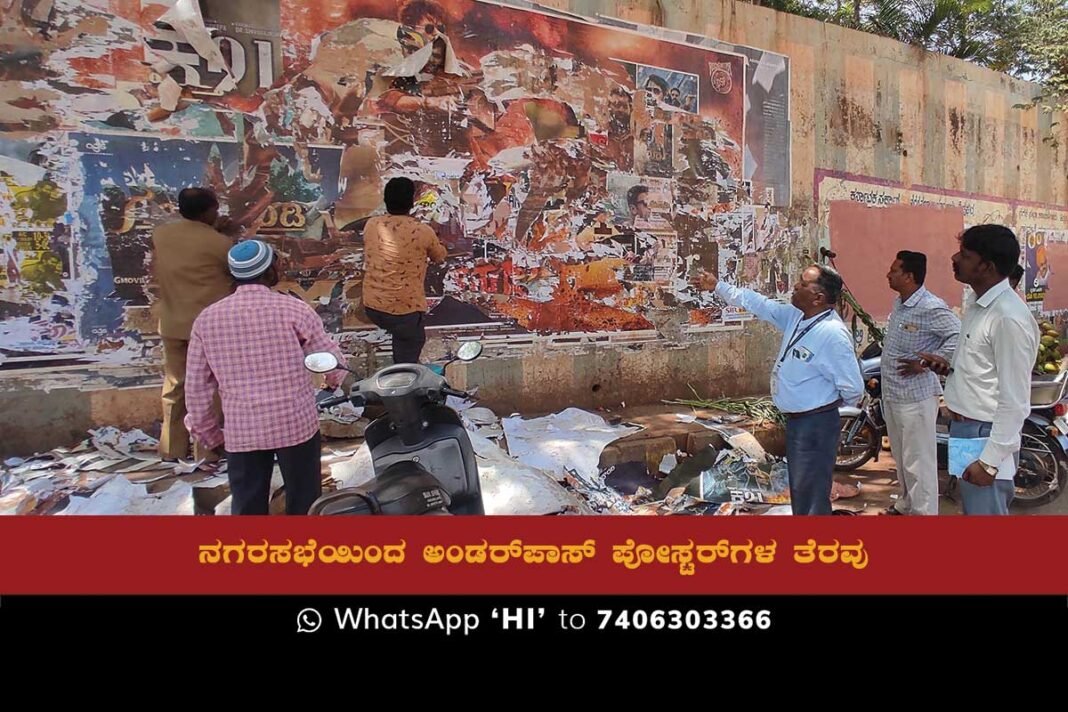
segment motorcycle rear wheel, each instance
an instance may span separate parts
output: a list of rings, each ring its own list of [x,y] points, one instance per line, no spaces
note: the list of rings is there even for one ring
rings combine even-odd
[[[1023,508],[1034,508],[1050,503],[1058,497],[1068,484],[1068,458],[1061,449],[1059,444],[1037,428],[1028,423],[1021,436],[1020,464],[1015,480],[1015,489],[1013,505]]]
[[[852,417],[846,417],[841,420],[840,440],[836,456],[835,469],[839,471],[853,471],[861,467],[874,457],[881,446],[881,438],[870,423],[866,423],[858,430],[850,443],[841,442],[856,419]]]

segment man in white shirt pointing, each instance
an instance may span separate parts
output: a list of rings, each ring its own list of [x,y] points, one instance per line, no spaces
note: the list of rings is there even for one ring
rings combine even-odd
[[[834,310],[843,289],[842,278],[829,267],[813,265],[805,270],[794,286],[790,304],[778,303],[755,292],[721,282],[713,275],[705,274],[700,277],[700,287],[711,290],[732,305],[740,306],[783,331],[784,338],[773,366],[770,386],[773,400],[786,419],[786,443],[792,511],[796,515],[828,515],[832,513],[830,497],[840,429],[839,405],[856,405],[863,393],[863,382],[849,330]]]
[[[1020,246],[1012,231],[1001,225],[978,225],[965,230],[960,239],[960,250],[952,257],[954,277],[972,288],[962,322],[959,344],[951,364],[939,356],[925,353],[920,355],[934,372],[948,376],[944,398],[952,416],[950,431],[951,462],[954,447],[966,447],[965,442],[979,439],[982,449],[978,457],[964,468],[960,474],[963,514],[1007,515],[1014,495],[1014,480],[1021,440],[1020,434],[1030,409],[1031,373],[1038,352],[1039,328],[1023,300],[1014,293],[1008,279],[1019,260]]]

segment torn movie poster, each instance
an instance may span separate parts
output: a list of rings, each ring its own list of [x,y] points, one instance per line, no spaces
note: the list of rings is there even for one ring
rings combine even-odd
[[[339,192],[340,149],[333,147],[299,147],[276,145],[253,152],[237,142],[171,139],[132,136],[77,134],[72,137],[81,154],[84,188],[79,213],[84,231],[81,242],[87,264],[97,276],[91,288],[95,305],[81,320],[83,333],[119,336],[127,309],[150,307],[151,237],[154,225],[177,217],[177,197],[182,188],[193,185],[210,186],[219,196],[223,211],[237,222],[248,225],[248,233],[270,242],[288,259],[284,287],[291,287],[301,294],[323,280],[333,285],[358,269],[328,258],[346,250],[346,236],[337,230],[329,213]]]
[[[151,230],[174,215],[177,192],[191,184],[213,187],[244,235],[269,239],[288,261],[281,289],[312,304],[332,332],[369,329],[362,311],[363,225],[384,210],[381,191],[392,177],[407,176],[417,183],[415,217],[431,226],[448,251],[446,263],[429,267],[424,285],[433,327],[557,333],[653,330],[653,312],[676,308],[692,326],[722,321],[722,306],[691,285],[700,270],[720,269],[739,283],[781,294],[798,234],[781,224],[776,208],[789,203],[788,67],[781,55],[555,11],[527,2],[490,3],[473,0],[352,0],[317,4],[290,0],[29,0],[3,5],[6,97],[0,100],[0,128],[14,137],[0,153],[0,187],[9,203],[0,235],[0,325],[13,354],[137,348],[152,333]],[[15,145],[29,135],[40,145],[35,155]],[[27,201],[47,209],[19,212]]]

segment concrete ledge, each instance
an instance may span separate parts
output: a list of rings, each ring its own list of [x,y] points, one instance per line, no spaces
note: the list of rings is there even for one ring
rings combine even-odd
[[[457,363],[450,366],[448,376],[453,386],[464,389],[478,388],[479,402],[501,415],[547,413],[573,407],[595,410],[617,410],[627,405],[662,404],[664,400],[693,397],[692,388],[707,397],[751,395],[766,392],[767,372],[779,342],[777,336],[765,325],[755,324],[745,330],[713,332],[682,344],[663,341],[627,345],[599,344],[549,348],[538,346],[510,356],[491,353],[470,364]],[[108,425],[154,432],[161,417],[161,373],[151,366],[103,366],[65,369],[6,370],[0,374],[0,410],[6,414],[0,425],[0,455],[26,455],[80,442],[91,428]],[[384,364],[369,362],[357,365],[358,372],[369,373]],[[677,442],[678,450],[687,448],[686,438]]]
[[[30,390],[0,392],[0,410],[6,414],[0,424],[0,456],[29,455],[61,446],[70,446],[86,438],[89,430],[105,425],[113,425],[123,429],[140,428],[155,435],[161,416],[161,384],[153,387],[83,391],[78,389],[61,389],[44,392]]]
[[[608,446],[602,452],[599,464],[600,469],[629,462],[645,462],[650,473],[656,473],[664,456],[675,453],[679,448],[675,439],[667,436],[654,437],[631,440],[629,438]]]

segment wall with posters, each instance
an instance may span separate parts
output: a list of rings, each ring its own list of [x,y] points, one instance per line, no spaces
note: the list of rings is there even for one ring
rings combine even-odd
[[[660,311],[680,311],[690,325],[718,324],[734,315],[690,285],[696,269],[716,269],[733,280],[771,286],[800,233],[780,225],[775,208],[789,200],[789,62],[785,56],[724,43],[673,41],[532,5],[510,7],[473,0],[428,0],[297,3],[283,0],[42,3],[29,0],[12,4],[4,16],[12,65],[21,51],[43,60],[7,88],[48,87],[37,100],[9,100],[9,164],[36,179],[29,186],[7,177],[14,205],[30,200],[29,192],[51,191],[50,214],[11,213],[4,247],[6,311],[0,324],[0,349],[10,358],[65,355],[152,358],[153,332],[150,237],[153,226],[174,216],[176,194],[187,185],[210,184],[247,235],[268,239],[289,258],[284,288],[314,304],[333,332],[370,332],[361,310],[362,222],[381,209],[381,187],[394,175],[418,180],[418,216],[432,223],[451,254],[445,267],[431,269],[426,285],[435,327],[476,327],[515,335],[655,330]]]
[[[580,333],[632,344],[598,347],[602,361],[645,338],[643,349],[711,349],[713,366],[745,315],[693,290],[688,280],[700,268],[782,299],[820,244],[871,240],[867,234],[831,235],[830,178],[908,191],[990,196],[1029,237],[1030,293],[1052,309],[1066,300],[1049,276],[1064,270],[1062,213],[1068,196],[1064,147],[1044,141],[1054,117],[1011,107],[1028,99],[1034,88],[995,73],[882,39],[727,0],[485,2],[472,0],[9,0],[0,4],[0,352],[3,375],[48,362],[77,364],[91,381],[109,368],[142,366],[150,383],[157,357],[148,239],[152,226],[173,216],[176,192],[189,183],[213,186],[245,233],[271,240],[288,258],[284,289],[314,305],[331,331],[350,344],[378,338],[361,316],[362,219],[381,210],[381,187],[393,175],[411,175],[419,184],[418,216],[432,223],[451,253],[446,267],[429,271],[426,286],[436,332],[478,331],[528,343]],[[653,398],[690,392],[653,358],[590,395],[589,377],[574,375],[571,403],[630,402],[636,382]],[[760,388],[777,338],[758,324],[744,323],[750,358],[731,365],[724,383],[693,383],[706,390]],[[519,395],[545,380],[533,374]]]

